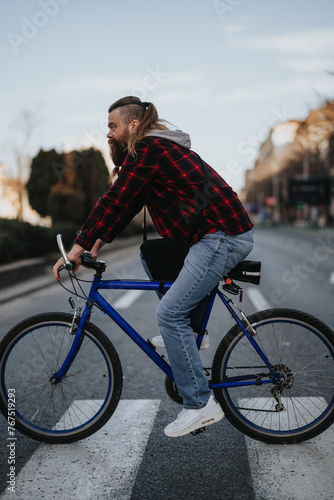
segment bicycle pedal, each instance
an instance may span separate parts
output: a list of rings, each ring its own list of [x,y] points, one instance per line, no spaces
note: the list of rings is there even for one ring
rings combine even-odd
[[[206,429],[206,427],[202,427],[200,428],[195,430],[191,432],[192,436],[193,434],[194,436],[199,434],[205,431]]]

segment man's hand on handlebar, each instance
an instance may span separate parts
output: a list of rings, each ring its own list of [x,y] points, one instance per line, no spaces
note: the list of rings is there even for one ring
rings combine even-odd
[[[97,260],[98,255],[100,250],[105,244],[105,242],[103,240],[99,239],[97,239],[95,243],[89,252],[94,260]]]
[[[72,271],[74,273],[79,269],[81,262],[81,255],[85,250],[85,249],[78,245],[74,245],[72,249],[67,255],[70,262],[74,264],[74,267]],[[56,263],[53,268],[53,273],[56,279],[60,280],[59,268],[63,265],[64,265],[64,260],[62,256]]]

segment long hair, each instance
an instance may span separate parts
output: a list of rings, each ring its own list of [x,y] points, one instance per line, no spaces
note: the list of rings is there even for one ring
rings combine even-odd
[[[167,130],[166,121],[160,119],[156,108],[151,102],[143,102],[137,97],[129,96],[120,99],[114,103],[109,108],[109,113],[115,109],[120,107],[120,114],[124,124],[127,125],[133,120],[138,120],[139,124],[134,134],[129,136],[127,143],[127,151],[134,156],[136,155],[135,149],[135,145],[152,130]]]

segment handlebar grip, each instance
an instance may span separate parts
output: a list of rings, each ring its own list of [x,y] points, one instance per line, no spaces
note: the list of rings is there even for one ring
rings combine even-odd
[[[84,252],[81,256],[81,263],[86,267],[91,268],[97,271],[101,275],[105,270],[106,266],[103,261],[95,261],[90,253]],[[63,265],[59,267],[59,271],[66,269],[72,271],[77,265],[69,260],[64,247],[62,240],[62,235],[58,233],[57,238],[57,244],[64,261]]]
[[[82,255],[81,253],[81,263],[84,267],[89,268],[93,268],[96,263],[96,262],[92,257],[90,253],[86,252],[85,251]]]
[[[106,267],[105,263],[102,261],[97,261],[92,258],[91,254],[87,253],[89,252],[84,252],[81,256],[81,262],[84,266],[95,270],[101,273],[105,272]]]

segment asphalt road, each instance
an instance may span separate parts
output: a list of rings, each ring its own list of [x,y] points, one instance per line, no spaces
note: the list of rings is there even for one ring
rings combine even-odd
[[[119,354],[124,374],[122,405],[106,426],[92,437],[74,445],[46,446],[17,433],[15,456],[16,490],[12,498],[30,498],[33,490],[40,498],[86,498],[146,500],[173,499],[194,499],[261,500],[281,498],[307,500],[313,498],[329,500],[333,498],[332,447],[334,436],[332,429],[307,443],[291,446],[269,446],[247,439],[224,420],[198,436],[170,439],[163,435],[163,428],[175,418],[180,409],[163,391],[164,375],[107,317],[97,311],[91,318],[111,339]],[[311,236],[305,233],[278,230],[258,229],[255,235],[256,246],[249,258],[262,261],[262,278],[260,287],[255,287],[261,294],[250,297],[246,286],[243,307],[248,314],[260,308],[262,304],[273,307],[287,307],[301,309],[315,315],[334,329],[333,286],[332,282],[334,242],[325,236]],[[19,320],[42,311],[70,311],[67,299],[69,293],[53,282],[50,275],[50,285],[1,305],[0,339]],[[159,333],[155,321],[155,310],[158,300],[153,292],[144,292],[128,308],[122,309],[122,314],[147,339]],[[143,278],[144,274],[139,261],[137,248],[129,248],[105,255],[108,266],[107,275],[122,278]],[[217,304],[209,321],[210,349],[202,354],[204,366],[209,366],[215,350],[224,333],[233,325],[228,313]],[[7,488],[8,473],[7,422],[0,418],[0,492]],[[124,292],[108,292],[108,299],[114,304]],[[86,270],[82,276],[90,277]]]

